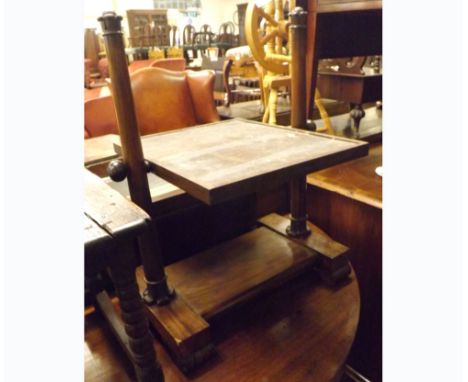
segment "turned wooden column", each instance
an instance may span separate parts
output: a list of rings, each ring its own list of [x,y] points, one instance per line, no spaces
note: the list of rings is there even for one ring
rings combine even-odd
[[[124,46],[123,36],[121,28],[122,16],[117,16],[115,12],[105,12],[98,20],[101,24],[109,66],[113,99],[117,118],[123,157],[123,162],[114,162],[113,167],[118,169],[127,178],[131,200],[151,215],[152,202],[147,177],[147,167],[144,160],[141,142],[135,112]],[[139,238],[139,247],[147,285],[147,289],[144,294],[144,298],[147,303],[163,304],[169,302],[172,294],[167,285],[161,250],[157,233],[153,224],[151,229]]]
[[[135,268],[131,253],[133,249],[130,243],[116,250],[110,267],[112,278],[119,301],[122,319],[124,323],[125,331],[128,337],[128,349],[136,374],[138,382],[163,382],[164,378],[162,370],[156,358],[153,343],[153,339],[150,333],[148,321],[145,314],[138,288],[135,276]]]
[[[295,128],[307,129],[306,83],[306,68],[305,64],[306,56],[306,43],[307,39],[306,28],[307,13],[301,7],[296,7],[290,14],[290,24],[289,31],[290,35],[291,59],[290,71],[291,79],[291,126]],[[296,237],[309,235],[310,231],[307,227],[306,198],[306,186],[307,188],[306,175],[294,179],[290,183],[290,195],[291,223],[287,230],[288,235]]]

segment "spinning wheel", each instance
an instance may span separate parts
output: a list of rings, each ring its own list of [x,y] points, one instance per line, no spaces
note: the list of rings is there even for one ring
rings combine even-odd
[[[288,54],[288,29],[289,23],[284,17],[283,0],[269,0],[264,7],[257,5],[255,1],[251,1],[248,5],[246,13],[246,20],[245,24],[247,41],[255,59],[265,70],[280,75],[285,75],[289,73],[289,65],[291,58]],[[294,6],[294,1],[292,1],[290,6]]]
[[[283,2],[283,0],[257,0],[249,2],[246,12],[245,31],[248,44],[255,59],[264,72],[261,76],[261,84],[265,110],[262,122],[276,124],[276,104],[278,96],[278,92],[281,87],[288,87],[290,82],[289,69],[291,62],[289,43],[289,20],[285,19],[285,12],[290,13],[295,7],[295,0]],[[327,112],[320,101],[320,96],[316,90],[315,101],[324,122],[325,130],[331,131],[330,123]]]

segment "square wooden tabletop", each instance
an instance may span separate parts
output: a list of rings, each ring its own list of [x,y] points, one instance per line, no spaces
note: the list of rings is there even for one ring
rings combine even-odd
[[[208,204],[213,204],[258,191],[278,186],[296,177],[334,165],[348,160],[367,155],[369,145],[365,142],[332,136],[279,126],[275,126],[239,119],[234,119],[146,136],[142,141],[144,156],[151,164],[152,170],[155,174],[181,188],[193,196]]]

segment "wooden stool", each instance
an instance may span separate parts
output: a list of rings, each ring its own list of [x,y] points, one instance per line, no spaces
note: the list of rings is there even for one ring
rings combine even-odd
[[[139,382],[160,382],[164,380],[163,374],[155,356],[152,341],[135,277],[135,271],[134,240],[138,234],[145,230],[149,221],[149,216],[142,210],[106,185],[96,176],[85,170],[85,211],[84,218],[85,274],[90,279],[105,267],[109,265],[122,313],[122,321],[118,317],[106,292],[100,291],[95,295],[97,309],[102,312],[133,364]]]

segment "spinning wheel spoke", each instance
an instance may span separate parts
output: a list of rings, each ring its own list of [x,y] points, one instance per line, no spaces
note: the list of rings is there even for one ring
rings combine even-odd
[[[264,18],[272,25],[276,27],[280,25],[279,24],[274,18],[274,17],[267,13],[266,13],[264,9],[260,7],[257,7],[257,12]]]
[[[291,62],[291,56],[284,55],[282,54],[268,53],[265,55],[265,59],[267,60],[274,61],[281,61],[289,63]]]
[[[260,40],[260,44],[263,45],[264,45],[269,41],[274,38],[278,36],[279,32],[278,30],[273,30],[273,31],[267,34],[263,37]]]

